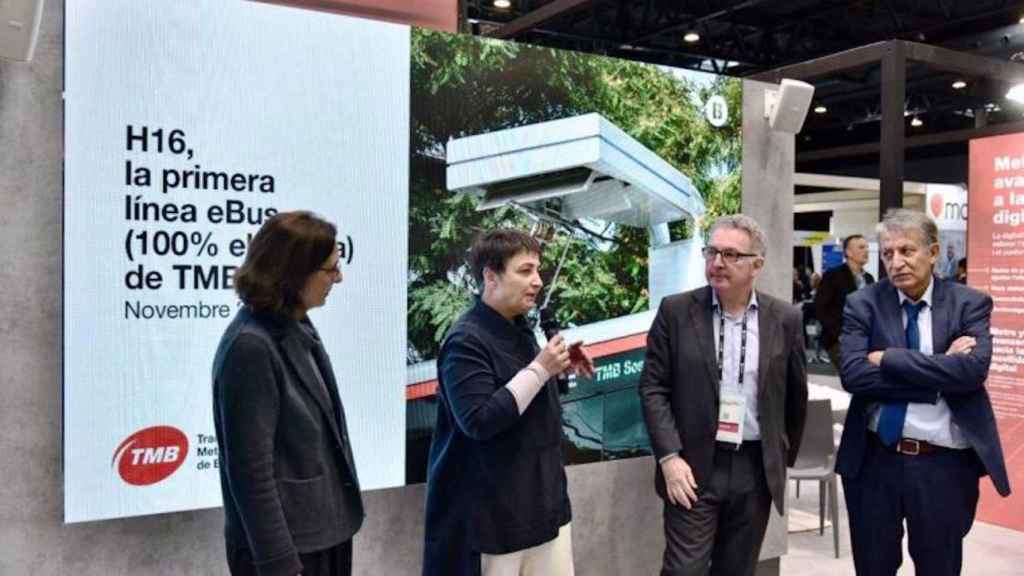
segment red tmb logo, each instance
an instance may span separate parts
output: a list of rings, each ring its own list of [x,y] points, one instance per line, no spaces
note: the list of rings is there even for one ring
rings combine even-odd
[[[188,438],[180,429],[168,426],[156,426],[137,431],[122,442],[115,451],[112,464],[126,483],[138,486],[150,485],[164,480],[176,471],[184,462],[188,453]]]

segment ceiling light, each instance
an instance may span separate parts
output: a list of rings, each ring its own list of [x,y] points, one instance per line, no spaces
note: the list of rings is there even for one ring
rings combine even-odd
[[[965,88],[968,84],[964,81],[958,79],[952,83],[952,88],[959,90]]]
[[[911,123],[910,123],[912,127],[919,127],[923,125],[923,121],[918,117],[915,116],[911,121]]]
[[[1013,86],[1006,94],[1006,98],[1012,101],[1020,103],[1024,103],[1024,83],[1020,83]]]
[[[827,112],[827,107],[823,105],[820,105],[814,108],[814,112],[818,114],[823,114]]]
[[[690,31],[684,35],[683,40],[688,43],[695,43],[699,41],[701,37],[698,33],[694,31]]]
[[[495,8],[506,9],[511,7],[511,0],[494,0],[493,4]]]
[[[1024,24],[1024,16],[1022,16],[1019,20],[1020,25],[1021,24]]]

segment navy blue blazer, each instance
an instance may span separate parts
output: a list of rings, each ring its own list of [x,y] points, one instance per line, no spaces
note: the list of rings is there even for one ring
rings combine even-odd
[[[533,333],[522,317],[510,322],[480,300],[455,323],[447,335],[438,357],[438,398],[437,417],[428,463],[423,576],[479,576],[481,554],[504,554],[529,548],[557,538],[560,527],[571,521],[571,509],[561,452],[561,407],[556,388],[550,380],[520,416],[514,397],[504,385],[535,358],[540,350]]]
[[[990,333],[991,297],[964,285],[933,277],[932,308],[932,334],[934,354],[928,355],[916,350],[908,351],[897,289],[886,279],[851,294],[845,305],[840,343],[842,359],[840,372],[843,388],[853,394],[837,456],[836,471],[843,476],[856,477],[862,467],[867,440],[870,403],[891,401],[935,403],[940,393],[952,411],[952,417],[981,461],[1000,495],[1008,496],[1010,488],[993,410],[985,385],[992,354],[992,338]],[[944,354],[952,342],[960,336],[971,336],[978,342],[970,354],[948,356]],[[867,361],[868,352],[885,350],[881,367]]]

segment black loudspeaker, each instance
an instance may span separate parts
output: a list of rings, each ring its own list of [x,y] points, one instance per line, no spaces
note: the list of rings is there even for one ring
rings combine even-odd
[[[32,58],[38,37],[43,9],[43,0],[0,0],[0,58],[8,60],[27,62]]]

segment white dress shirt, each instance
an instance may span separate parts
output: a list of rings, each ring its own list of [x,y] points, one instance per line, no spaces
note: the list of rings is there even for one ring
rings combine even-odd
[[[940,395],[935,404],[909,402],[901,437],[925,441],[940,446],[959,449],[968,448],[969,444],[965,439],[960,429],[952,420],[952,415],[947,403]],[[933,347],[932,318],[932,297],[935,279],[931,279],[929,286],[920,300],[926,304],[918,314],[917,320],[919,333],[920,352],[927,355],[935,354]],[[899,302],[904,330],[907,324],[907,312],[902,308],[905,301],[917,303],[898,290]],[[881,404],[875,406],[870,423],[870,429],[877,432]],[[943,349],[939,354],[945,354]]]
[[[747,321],[747,332],[744,377],[742,393],[746,400],[746,407],[743,430],[743,441],[760,440],[760,430],[758,408],[759,319],[756,292],[752,292],[751,297],[746,309]],[[735,393],[739,391],[739,363],[743,318],[743,314],[732,316],[725,313],[725,331],[722,373],[721,392],[729,391]],[[722,312],[716,293],[712,289],[712,303],[713,307],[712,320],[714,334],[715,358],[717,363]]]

